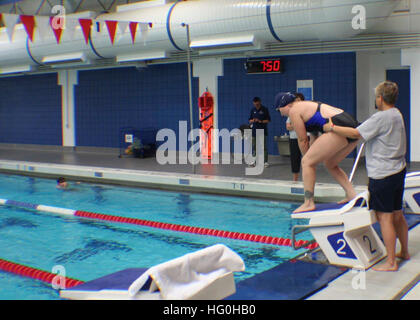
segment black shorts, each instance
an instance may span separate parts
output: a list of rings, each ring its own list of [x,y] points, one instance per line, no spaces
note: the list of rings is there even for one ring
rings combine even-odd
[[[292,173],[298,173],[300,172],[301,160],[301,152],[298,144],[298,140],[296,139],[290,139],[289,141],[290,155],[291,163]]]
[[[406,167],[403,170],[397,173],[382,179],[375,179],[369,178],[369,182],[368,189],[370,194],[369,205],[370,209],[381,212],[393,213],[391,212],[402,209],[404,188],[405,179],[406,171]]]
[[[331,118],[332,123],[339,126],[356,128],[359,124],[351,115],[346,112],[342,112],[342,113],[336,115]],[[358,140],[356,139],[347,138],[348,142],[350,143]]]

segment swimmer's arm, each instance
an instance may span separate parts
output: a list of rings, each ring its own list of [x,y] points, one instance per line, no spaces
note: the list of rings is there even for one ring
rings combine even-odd
[[[309,136],[309,146],[313,146],[312,145],[318,137],[318,136],[313,135],[315,134],[310,133]]]
[[[293,110],[291,110],[289,114],[290,119],[293,124],[294,131],[296,132],[298,140],[298,144],[301,152],[303,156],[308,150],[309,148],[309,143],[306,130],[305,125],[303,120],[298,112],[293,112]]]
[[[339,135],[347,138],[356,139],[361,139],[362,137],[359,132],[357,128],[346,127],[334,125],[331,120],[331,118],[330,118],[328,123],[325,124],[323,128],[325,133],[326,132],[333,132]]]

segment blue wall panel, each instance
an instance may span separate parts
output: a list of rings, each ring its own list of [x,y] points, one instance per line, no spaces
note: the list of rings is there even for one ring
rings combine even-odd
[[[253,97],[258,96],[262,99],[262,104],[269,109],[272,121],[268,126],[269,131],[268,142],[269,154],[278,155],[277,147],[274,141],[274,136],[286,133],[285,124],[286,118],[281,117],[279,113],[274,111],[273,104],[276,93],[282,91],[296,91],[296,80],[314,79],[314,99],[343,109],[351,114],[356,116],[356,59],[354,53],[335,53],[333,54],[319,54],[288,56],[283,57],[284,72],[273,74],[246,74],[244,67],[245,59],[224,60],[224,77],[219,77],[219,129],[225,128],[230,130],[248,122],[249,113],[253,106],[252,101]]]
[[[145,69],[124,68],[84,71],[79,72],[79,84],[75,86],[76,146],[120,147],[119,135],[121,127],[172,129],[178,134],[178,121],[189,121],[189,109],[187,68],[185,63],[152,65]],[[355,53],[339,53],[290,56],[283,57],[284,74],[247,75],[244,69],[245,59],[232,59],[224,61],[224,76],[219,78],[219,128],[232,130],[247,122],[254,95],[261,97],[263,104],[270,109],[272,121],[269,125],[269,154],[278,154],[273,137],[285,133],[285,119],[275,112],[272,107],[275,94],[280,91],[296,91],[296,80],[314,79],[314,99],[342,108],[355,116],[356,100]],[[62,145],[61,114],[61,89],[57,84],[57,74],[49,74],[20,77],[0,78],[0,143],[25,143],[51,145]],[[198,79],[193,78],[193,95],[194,127],[198,128]]]
[[[183,63],[148,66],[146,69],[124,68],[88,71],[79,72],[79,84],[76,88],[76,145],[81,146],[114,147],[120,147],[119,132],[122,127],[133,127],[137,129],[152,128],[157,129],[168,128],[174,130],[178,137],[178,121],[188,121],[188,131],[190,118],[189,111],[188,86],[187,65]],[[193,95],[194,127],[198,127],[198,80],[194,79],[193,84]]]
[[[62,128],[61,105],[61,87],[57,85],[57,74],[47,74],[43,75],[37,75],[17,77],[0,78],[0,143],[30,144],[53,145],[62,145]]]

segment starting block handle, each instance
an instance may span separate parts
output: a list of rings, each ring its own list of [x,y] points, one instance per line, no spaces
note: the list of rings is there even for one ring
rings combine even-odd
[[[332,226],[339,226],[344,224],[342,223],[323,223],[323,224],[303,225],[296,225],[292,227],[292,246],[294,250],[297,250],[303,247],[303,245],[296,247],[296,235],[301,233],[307,230],[312,228],[316,228]],[[315,242],[315,240],[308,242],[304,245],[306,246],[311,243]]]

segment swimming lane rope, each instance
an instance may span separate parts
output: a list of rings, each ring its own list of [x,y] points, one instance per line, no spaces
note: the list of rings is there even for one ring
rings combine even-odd
[[[104,214],[98,213],[54,207],[50,206],[40,205],[17,201],[0,199],[0,205],[10,206],[22,208],[63,215],[67,215],[99,220],[143,226],[174,231],[211,236],[262,243],[283,246],[291,246],[293,240],[286,238],[251,234],[206,228],[189,226],[155,221]],[[312,243],[306,240],[299,240],[295,242],[295,247],[303,247],[310,250],[315,249],[319,245],[316,243]]]
[[[42,281],[48,283],[52,284],[57,277],[61,277],[57,282],[65,285],[65,288],[70,288],[85,282],[79,280],[62,276],[39,269],[27,266],[6,260],[0,258],[0,270],[22,276]]]

